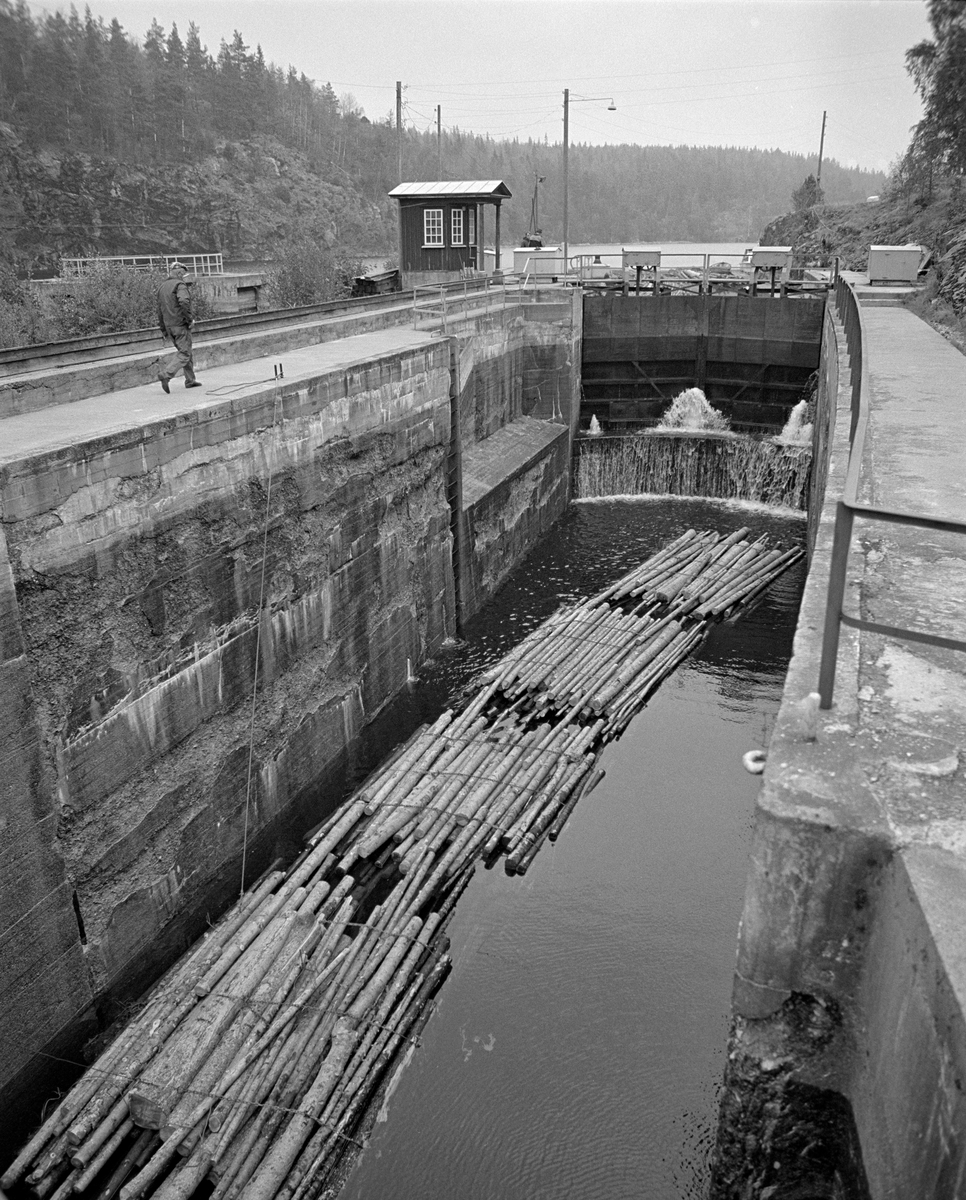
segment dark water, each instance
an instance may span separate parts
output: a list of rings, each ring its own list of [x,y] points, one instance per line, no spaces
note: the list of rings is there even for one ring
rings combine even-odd
[[[779,700],[803,579],[802,570],[779,581],[759,607],[734,626],[718,626],[701,653],[677,672],[603,759],[607,777],[578,808],[556,845],[546,845],[525,878],[508,878],[501,868],[478,870],[450,925],[455,966],[415,1053],[379,1115],[369,1145],[346,1182],[342,1200],[537,1200],[544,1197],[668,1200],[703,1196],[726,1038],[735,944],[757,780],[742,769],[742,753],[763,747]],[[459,688],[566,600],[596,591],[689,526],[729,531],[744,524],[788,545],[804,538],[803,521],[740,505],[662,499],[578,504],[466,631],[466,643],[442,657],[392,719],[396,728],[433,716]]]

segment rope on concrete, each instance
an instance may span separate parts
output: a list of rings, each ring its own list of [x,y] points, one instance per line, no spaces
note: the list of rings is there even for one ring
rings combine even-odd
[[[273,470],[271,457],[269,463],[259,590],[258,611],[250,716],[249,748],[246,777],[245,811],[243,831],[243,846],[241,864],[239,896],[243,896],[247,855],[247,843],[250,818],[251,791],[253,774],[256,708],[260,657],[260,651],[267,562],[267,545],[270,522]],[[276,374],[272,429],[277,425],[280,396],[279,378]]]

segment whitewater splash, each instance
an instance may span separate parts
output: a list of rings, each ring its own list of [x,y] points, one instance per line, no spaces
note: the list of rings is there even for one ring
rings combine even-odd
[[[812,445],[813,424],[806,421],[809,404],[808,400],[803,399],[794,406],[784,427],[774,440],[780,444],[791,445]]]
[[[711,406],[701,388],[693,387],[683,391],[673,400],[669,409],[665,412],[656,428],[660,430],[728,431],[730,426],[726,417]]]

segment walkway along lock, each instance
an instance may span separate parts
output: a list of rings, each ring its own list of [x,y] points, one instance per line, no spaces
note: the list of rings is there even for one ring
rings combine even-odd
[[[835,305],[845,328],[852,378],[851,413],[848,466],[843,498],[837,503],[818,688],[821,708],[828,710],[832,705],[841,625],[901,639],[958,651],[966,651],[966,641],[944,637],[921,630],[910,630],[866,620],[846,613],[843,606],[850,547],[855,517],[952,533],[966,534],[966,523],[895,511],[859,503],[857,498],[869,413],[867,394],[868,385],[868,360],[864,344],[860,306],[850,285],[840,277],[835,286]]]

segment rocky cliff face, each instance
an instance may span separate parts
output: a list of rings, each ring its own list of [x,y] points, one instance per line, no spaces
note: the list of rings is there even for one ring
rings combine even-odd
[[[381,206],[366,200],[352,187],[323,178],[302,155],[269,138],[219,143],[214,152],[198,162],[179,165],[137,164],[88,155],[30,151],[8,126],[0,124],[0,255],[21,269],[55,266],[61,255],[220,252],[235,258],[269,258],[276,246],[296,233],[360,253],[387,253],[394,243],[394,214],[389,199]]]
[[[790,213],[771,222],[761,234],[761,243],[767,245],[793,245],[797,262],[828,266],[837,254],[844,269],[862,270],[866,267],[869,244],[899,245],[916,242],[933,252],[936,295],[951,305],[960,316],[966,314],[966,195],[961,195],[959,187],[953,186],[938,192],[931,202],[909,197],[887,197],[879,202],[853,205],[818,205],[801,212]]]

